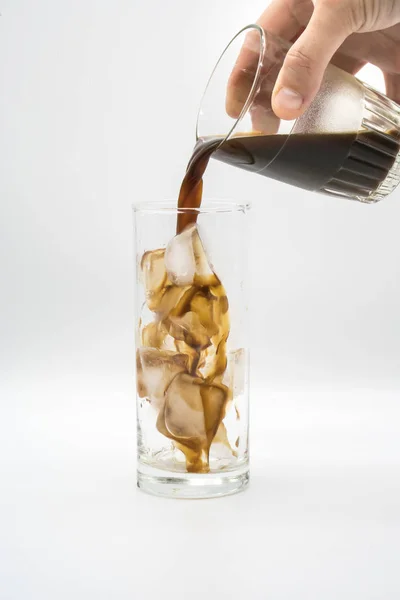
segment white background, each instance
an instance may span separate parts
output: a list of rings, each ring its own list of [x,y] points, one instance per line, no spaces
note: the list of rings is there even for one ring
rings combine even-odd
[[[248,598],[252,600],[395,600],[399,597],[400,409],[400,191],[379,205],[371,207],[310,194],[216,163],[210,166],[205,185],[207,195],[253,202],[251,265],[252,297],[259,301],[252,313],[252,486],[245,494],[216,501],[180,502],[147,497],[135,489],[135,423],[133,374],[133,279],[131,202],[175,196],[193,144],[196,109],[209,71],[226,42],[241,26],[254,20],[264,7],[264,0],[158,0],[1,0],[0,5],[0,396],[1,400],[0,439],[0,600],[211,598]]]

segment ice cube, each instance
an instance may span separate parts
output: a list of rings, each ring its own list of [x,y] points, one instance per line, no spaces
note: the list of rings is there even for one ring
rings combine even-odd
[[[164,341],[168,335],[168,331],[163,323],[159,322],[153,321],[141,328],[141,345],[144,347],[160,349],[164,346]]]
[[[169,332],[176,340],[183,341],[189,346],[197,350],[207,348],[211,343],[210,338],[207,334],[206,330],[201,323],[196,313],[189,311],[181,317],[177,317],[171,316],[169,319]]]
[[[219,281],[210,264],[207,257],[201,240],[196,225],[192,225],[176,236],[171,240],[167,246],[165,253],[165,265],[168,276],[172,283],[179,286],[196,285],[200,286],[209,285],[217,285]]]
[[[193,297],[190,303],[190,308],[198,317],[200,322],[207,332],[207,333],[210,338],[218,334],[219,327],[218,326],[214,319],[213,301],[215,297],[208,293],[202,291],[196,293]]]
[[[190,301],[196,291],[192,286],[180,287],[171,285],[166,288],[157,305],[154,309],[159,319],[165,319],[170,316],[180,316],[189,310],[190,305]]]
[[[159,410],[163,406],[165,393],[168,387],[175,376],[186,371],[188,367],[188,357],[184,355],[172,351],[160,350],[153,348],[140,348],[137,352],[137,387],[139,397],[147,397],[155,408]]]
[[[229,440],[226,426],[223,421],[220,425],[212,443],[212,447],[219,444],[223,446],[230,452],[227,453],[234,456],[238,455],[237,451],[233,448]],[[221,451],[220,450],[218,454],[220,458],[222,455]]]
[[[201,393],[203,404],[208,444],[208,448],[209,448],[216,434],[221,423],[225,416],[226,406],[229,396],[227,388],[221,384],[210,384],[204,383],[201,387]]]
[[[164,259],[165,250],[161,249],[145,252],[141,261],[141,270],[143,275],[147,304],[150,310],[155,310],[163,294],[165,286],[167,282],[167,276]]]
[[[210,346],[201,352],[198,367],[198,372],[204,379],[211,380],[222,377],[225,371],[227,365],[226,350],[226,343],[224,339],[217,344],[212,343]]]
[[[157,314],[150,310],[145,302],[142,307],[138,326],[139,334],[138,346],[152,348],[156,348],[160,350],[168,350],[175,351],[177,350],[174,338],[169,333],[164,321],[159,319]]]
[[[176,340],[170,336],[169,336],[174,342],[174,346],[175,350],[179,353],[185,354],[188,358],[188,372],[193,374],[194,365],[197,365],[199,360],[199,353],[193,348],[188,345],[184,341]]]
[[[225,409],[228,396],[228,389],[222,385],[209,384],[200,379],[181,372],[173,379],[165,395],[165,402],[157,420],[157,427],[161,433],[180,444],[181,449],[185,452],[185,446],[188,450],[199,452],[206,451],[207,455],[211,444],[225,415]]]
[[[218,324],[219,330],[218,334],[220,340],[223,337],[227,338],[230,326],[229,317],[229,305],[226,293],[224,288],[221,284],[219,285],[210,287],[209,293],[213,299],[212,308],[212,319],[214,323]]]
[[[158,421],[163,420],[167,432],[169,437],[184,444],[189,440],[190,446],[197,445],[202,446],[206,440],[206,430],[203,405],[202,401],[201,388],[202,381],[189,375],[181,373],[175,377],[168,388],[165,399],[163,414],[160,412]]]

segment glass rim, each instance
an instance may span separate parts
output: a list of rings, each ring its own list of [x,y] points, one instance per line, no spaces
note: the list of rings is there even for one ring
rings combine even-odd
[[[261,26],[256,23],[250,23],[244,27],[233,36],[220,55],[209,77],[203,93],[197,115],[196,124],[196,140],[199,140],[199,125],[203,103],[214,75],[218,68],[229,47],[234,43],[236,39],[248,30],[254,30],[258,32],[260,44],[260,51],[256,71],[252,85],[241,111],[231,128],[220,142],[219,147],[229,139],[247,112],[251,103],[252,103],[257,86],[259,82],[264,57],[267,45],[267,33]]]
[[[242,202],[229,199],[206,198],[202,199],[202,205],[198,208],[178,208],[177,203],[177,199],[166,199],[158,201],[143,201],[132,203],[132,209],[134,213],[151,214],[181,214],[183,213],[190,214],[194,213],[199,214],[210,214],[223,213],[242,212],[247,213],[251,207],[251,202]]]

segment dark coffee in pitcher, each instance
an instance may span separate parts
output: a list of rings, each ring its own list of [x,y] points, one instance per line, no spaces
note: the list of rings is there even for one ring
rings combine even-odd
[[[201,205],[202,185],[202,178],[211,155],[214,159],[303,189],[331,194],[355,197],[368,201],[368,196],[377,189],[386,178],[400,151],[400,133],[388,132],[359,131],[358,132],[282,135],[284,134],[268,135],[257,134],[238,136],[221,143],[221,138],[200,138],[195,147],[181,187],[178,206],[182,208],[194,208],[193,214],[179,214],[178,233],[188,224],[196,220],[196,209]]]

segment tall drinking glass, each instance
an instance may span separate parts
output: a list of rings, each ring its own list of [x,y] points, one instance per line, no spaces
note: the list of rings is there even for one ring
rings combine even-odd
[[[201,498],[228,495],[242,490],[249,481],[248,448],[248,346],[246,316],[247,231],[248,205],[225,201],[214,201],[205,199],[197,213],[197,222],[176,236],[177,215],[182,211],[190,212],[195,209],[177,209],[175,201],[134,206],[136,270],[136,345],[138,486],[145,491],[156,495],[180,498]]]

